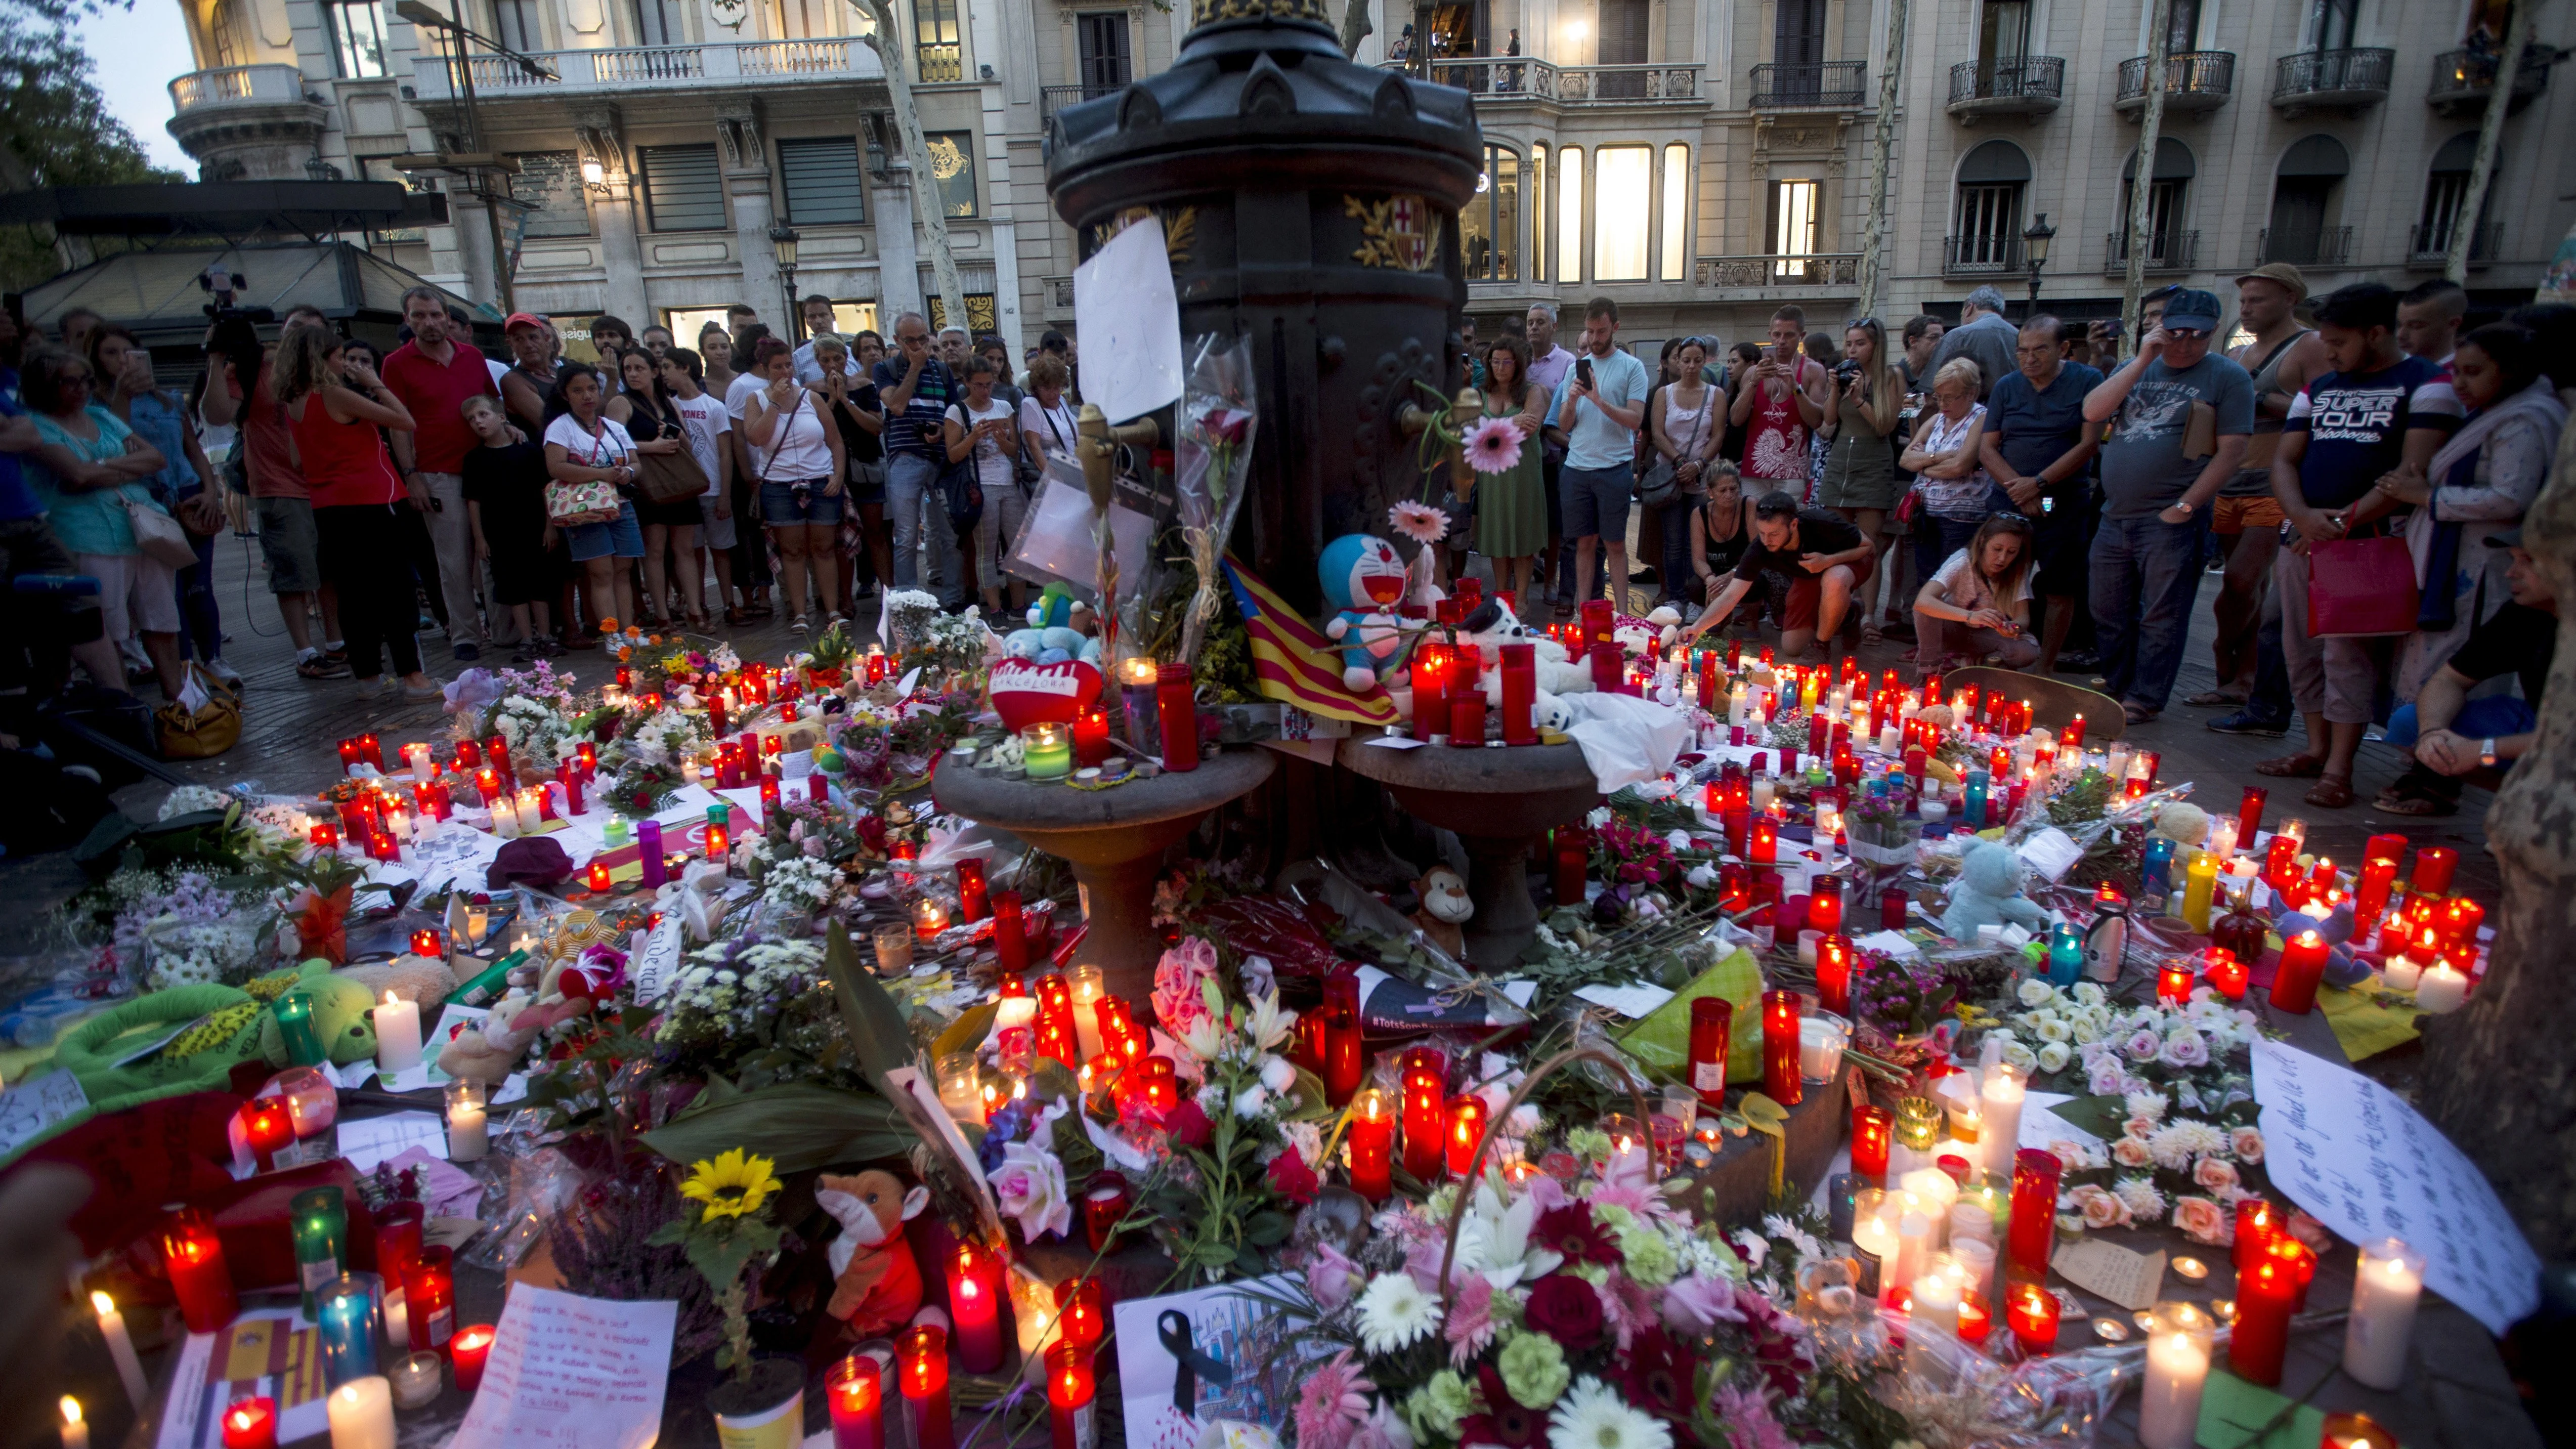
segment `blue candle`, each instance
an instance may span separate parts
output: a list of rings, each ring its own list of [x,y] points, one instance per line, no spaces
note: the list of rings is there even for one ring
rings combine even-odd
[[[1985,828],[1989,773],[1981,769],[1971,769],[1967,775],[1963,812],[1966,825],[1973,830]]]
[[[2051,981],[2058,986],[2072,986],[2079,978],[2083,963],[2082,941],[2072,924],[2060,923],[2052,928],[2049,949],[2048,974]]]
[[[2149,839],[2144,849],[2140,891],[2140,907],[2149,911],[2161,909],[2164,897],[2170,892],[2170,873],[2174,842],[2162,835]]]
[[[382,1316],[375,1293],[374,1275],[344,1274],[316,1293],[316,1317],[327,1386],[333,1387],[378,1373],[378,1327]]]

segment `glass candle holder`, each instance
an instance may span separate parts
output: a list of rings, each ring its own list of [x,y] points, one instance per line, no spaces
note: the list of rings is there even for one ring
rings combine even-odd
[[[1360,1092],[1349,1124],[1348,1145],[1352,1189],[1373,1203],[1383,1202],[1392,1191],[1391,1176],[1395,1119],[1382,1091],[1373,1088]]]
[[[896,1338],[898,1380],[910,1419],[915,1449],[954,1449],[949,1381],[950,1363],[946,1333],[934,1324],[918,1324],[902,1330]]]
[[[425,1407],[439,1396],[444,1386],[444,1361],[437,1353],[415,1352],[398,1359],[386,1371],[395,1407],[407,1410]]]
[[[982,1085],[977,1055],[970,1050],[942,1055],[933,1066],[940,1103],[954,1121],[982,1125],[985,1119],[981,1090]]]
[[[825,1392],[830,1422],[833,1449],[884,1449],[883,1398],[883,1365],[870,1353],[853,1353],[835,1362],[827,1372]]]
[[[449,1345],[450,1358],[454,1368],[455,1383],[458,1391],[471,1393],[477,1390],[490,1349],[497,1335],[495,1325],[477,1324],[459,1330]]]
[[[877,970],[881,976],[897,976],[908,972],[914,961],[914,933],[912,927],[902,924],[881,924],[872,929],[871,935]]]
[[[448,1138],[448,1156],[451,1162],[479,1161],[489,1150],[488,1116],[480,1083],[458,1078],[448,1083],[444,1091]]]
[[[380,1310],[372,1275],[341,1274],[312,1292],[326,1385],[334,1387],[379,1373]]]
[[[1895,1126],[1894,1114],[1886,1109],[1863,1103],[1852,1108],[1851,1159],[1853,1172],[1871,1185],[1884,1187],[1887,1176]]]
[[[2025,1357],[2042,1357],[2053,1352],[2058,1337],[2062,1308],[2055,1296],[2037,1283],[2014,1283],[2008,1291],[2007,1319],[2014,1338]]]
[[[1763,1091],[1782,1106],[1798,1106],[1803,1096],[1800,1068],[1800,1036],[1801,1002],[1797,993],[1784,990],[1769,990],[1762,993]]]
[[[289,1223],[306,1316],[314,1316],[317,1291],[343,1276],[347,1267],[347,1218],[343,1191],[337,1187],[319,1187],[297,1194],[290,1202]]]
[[[405,1292],[407,1327],[411,1348],[423,1350],[442,1350],[453,1335],[455,1314],[453,1248],[434,1244],[423,1247],[401,1278]]]
[[[2139,1440],[2144,1449],[2191,1449],[2195,1442],[2203,1392],[2213,1360],[2216,1320],[2194,1303],[2172,1302],[2157,1305],[2147,1331],[2145,1375],[2139,1407]]]
[[[160,1239],[168,1275],[189,1333],[214,1333],[230,1322],[239,1312],[236,1288],[211,1217],[203,1208],[187,1207],[175,1214]]]
[[[292,991],[282,995],[272,1008],[290,1063],[300,1066],[314,1067],[327,1059],[314,1019],[311,997],[302,991]]]

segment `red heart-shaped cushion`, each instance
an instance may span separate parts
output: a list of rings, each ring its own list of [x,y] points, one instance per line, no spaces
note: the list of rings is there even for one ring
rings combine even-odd
[[[1006,726],[1015,732],[1035,722],[1069,723],[1098,696],[1103,680],[1097,668],[1079,660],[1040,665],[1010,658],[995,666],[989,678],[992,704]]]

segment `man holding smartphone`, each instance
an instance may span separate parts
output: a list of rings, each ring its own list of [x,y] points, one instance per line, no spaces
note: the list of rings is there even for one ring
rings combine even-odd
[[[1771,345],[1739,386],[1730,410],[1730,423],[1747,430],[1743,459],[1744,491],[1753,496],[1783,490],[1804,501],[1809,492],[1809,441],[1813,430],[1826,417],[1834,387],[1830,372],[1801,353],[1806,323],[1802,309],[1786,304],[1776,311],[1770,327]]]
[[[1596,548],[1605,548],[1609,595],[1620,610],[1627,610],[1626,526],[1634,483],[1635,431],[1641,420],[1650,384],[1643,362],[1617,348],[1618,310],[1611,298],[1597,297],[1587,303],[1583,351],[1557,387],[1544,423],[1549,437],[1562,442],[1568,451],[1559,477],[1564,531],[1576,548],[1576,599],[1594,598],[1593,566]],[[1559,600],[1559,617],[1572,617],[1572,600]]]

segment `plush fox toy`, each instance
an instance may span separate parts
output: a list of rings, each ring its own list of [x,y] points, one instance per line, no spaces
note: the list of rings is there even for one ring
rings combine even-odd
[[[930,1199],[927,1188],[915,1185],[907,1192],[893,1173],[873,1169],[850,1176],[823,1175],[818,1182],[816,1203],[842,1225],[843,1233],[828,1246],[827,1257],[835,1272],[835,1288],[826,1310],[863,1339],[884,1334],[909,1323],[921,1306],[925,1288],[904,1233],[904,1223],[922,1212]]]

